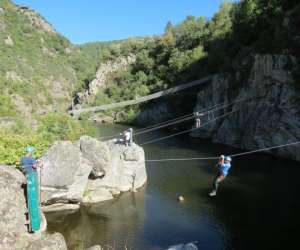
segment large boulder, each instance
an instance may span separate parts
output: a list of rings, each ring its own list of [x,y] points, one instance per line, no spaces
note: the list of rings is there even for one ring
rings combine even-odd
[[[147,177],[145,165],[145,158],[143,149],[134,143],[128,147],[122,144],[117,144],[112,140],[110,141],[102,142],[108,150],[108,154],[110,155],[110,162],[106,167],[104,176],[95,180],[89,180],[89,183],[87,187],[83,201],[85,203],[90,203],[102,201],[112,199],[114,195],[130,190],[134,191],[138,188],[142,187],[146,183]],[[97,196],[97,199],[91,199],[91,197],[94,197]]]
[[[83,194],[86,187],[87,181],[92,168],[90,163],[83,157],[79,148],[75,145],[68,141],[60,141],[55,143],[50,148],[42,157],[43,167],[41,171],[42,201],[44,204],[48,204],[60,202],[64,203],[73,202],[81,202]]]
[[[13,166],[6,166],[0,165],[0,195],[1,199],[0,206],[0,243],[1,249],[14,249],[19,248],[27,244],[21,240],[21,236],[27,234],[28,230],[26,224],[26,202],[24,194],[24,190],[22,188],[22,184],[27,182],[24,175]]]
[[[138,188],[144,185],[147,179],[145,165],[144,153],[143,149],[134,143],[129,147],[122,144],[117,144],[113,141],[102,142],[94,138],[87,136],[82,136],[77,142],[73,143],[66,141],[61,141],[54,143],[46,153],[42,157],[43,167],[41,172],[42,196],[42,200],[43,204],[48,205],[56,203],[82,203],[89,204],[112,199],[121,192],[132,190],[134,191]],[[60,205],[57,209],[65,207]]]
[[[91,173],[95,178],[104,176],[106,171],[109,167],[111,162],[111,155],[108,146],[104,143],[101,142],[94,138],[87,136],[82,136],[79,141],[79,146],[82,153],[85,158],[89,160],[92,164],[92,171]]]

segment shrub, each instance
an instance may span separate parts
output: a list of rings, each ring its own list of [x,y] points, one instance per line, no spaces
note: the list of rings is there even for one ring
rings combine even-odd
[[[44,138],[38,135],[19,135],[6,131],[0,131],[0,162],[4,164],[10,165],[14,165],[19,166],[20,164],[20,159],[25,153],[25,148],[28,146],[34,146],[36,150],[34,156],[39,157],[49,146],[50,142]]]
[[[41,136],[47,140],[51,141],[60,140],[75,140],[79,138],[81,134],[83,134],[85,130],[79,121],[72,118],[68,115],[64,113],[49,113],[41,118],[39,126],[37,131]]]

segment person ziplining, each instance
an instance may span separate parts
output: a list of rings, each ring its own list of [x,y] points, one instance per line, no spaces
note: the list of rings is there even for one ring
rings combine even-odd
[[[204,113],[201,113],[197,111],[197,112],[194,113],[195,121],[195,126],[196,128],[200,128],[201,126],[201,117],[205,116],[204,115]]]
[[[219,158],[218,164],[216,164],[217,170],[218,172],[213,182],[213,188],[211,192],[208,194],[211,196],[216,196],[218,191],[219,185],[225,179],[228,174],[229,170],[231,167],[231,158],[232,157],[228,156],[221,155]]]

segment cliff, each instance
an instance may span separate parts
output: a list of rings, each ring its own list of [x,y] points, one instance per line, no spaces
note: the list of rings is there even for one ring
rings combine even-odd
[[[279,145],[288,143],[298,141],[300,137],[300,97],[300,89],[293,77],[292,72],[296,64],[296,60],[293,56],[283,55],[260,55],[256,54],[251,56],[236,64],[243,66],[243,71],[237,69],[236,74],[220,74],[214,77],[213,81],[200,91],[198,92],[196,105],[194,111],[200,110],[224,102],[230,103],[235,101],[236,103],[223,109],[214,112],[214,116],[216,117],[232,110],[238,111],[222,119],[221,119],[191,133],[192,137],[210,138],[215,142],[221,143],[248,150]],[[292,146],[278,149],[272,151],[273,154],[300,161],[299,146]],[[203,123],[207,122],[207,117],[204,117]],[[245,67],[249,70],[245,72]]]

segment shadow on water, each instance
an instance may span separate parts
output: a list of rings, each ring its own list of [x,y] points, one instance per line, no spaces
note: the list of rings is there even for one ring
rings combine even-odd
[[[101,203],[90,207],[82,207],[78,212],[71,214],[54,213],[47,216],[49,223],[49,232],[60,231],[65,237],[71,250],[82,244],[86,247],[98,244],[114,246],[118,249],[124,249],[125,245],[134,249],[164,249],[171,245],[196,241],[200,249],[210,250],[229,249],[256,249],[260,250],[273,249],[289,249],[298,242],[298,235],[300,223],[300,200],[297,193],[300,185],[298,178],[300,174],[299,163],[273,157],[269,155],[257,154],[244,157],[234,158],[230,174],[220,186],[220,190],[217,196],[213,198],[208,196],[215,173],[213,166],[215,161],[161,162],[147,162],[148,184],[137,193],[125,193],[115,200]],[[144,146],[146,159],[181,158],[215,156],[223,153],[230,154],[240,151],[223,145],[213,144],[205,140],[190,139],[186,135],[157,143]],[[166,136],[164,133],[155,132],[137,139],[141,141],[146,141],[153,137]],[[108,135],[120,132],[124,127],[120,126],[114,127],[107,126],[105,131]],[[178,195],[184,196],[185,201],[181,203],[177,202]]]

